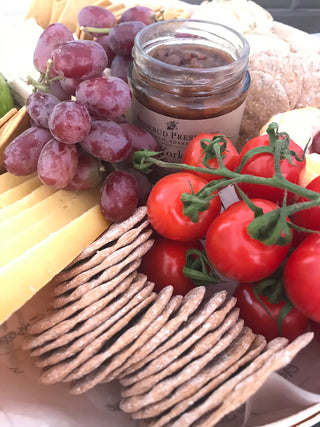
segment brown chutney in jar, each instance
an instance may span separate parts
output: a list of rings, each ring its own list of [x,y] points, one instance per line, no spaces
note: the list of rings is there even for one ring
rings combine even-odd
[[[236,144],[250,80],[248,70],[249,46],[243,36],[228,27],[214,23],[189,19],[183,20],[162,21],[152,24],[140,31],[136,37],[133,52],[133,62],[129,74],[129,84],[133,95],[131,108],[128,114],[128,121],[147,130],[155,137],[164,153],[165,161],[181,162],[186,145],[199,133],[207,133],[222,132]]]

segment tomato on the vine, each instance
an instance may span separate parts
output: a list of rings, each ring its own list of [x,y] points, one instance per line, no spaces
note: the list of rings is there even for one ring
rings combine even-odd
[[[280,312],[287,302],[283,300],[276,303],[271,303],[267,296],[259,294],[260,302],[257,298],[254,289],[257,283],[239,283],[234,291],[234,295],[237,299],[237,305],[240,310],[240,316],[244,321],[246,325],[252,329],[254,333],[261,334],[269,341],[279,336],[286,337],[291,341],[306,331],[309,323],[309,319],[294,307],[289,312],[283,319],[281,326],[281,333],[279,333],[278,324]]]
[[[178,295],[184,295],[196,286],[195,285],[190,278],[186,277],[183,272],[183,268],[186,264],[186,255],[188,250],[192,249],[203,250],[203,246],[199,241],[185,242],[174,241],[160,236],[156,236],[154,243],[150,250],[143,256],[139,270],[147,276],[149,280],[155,284],[155,291],[159,292],[163,288],[169,285],[172,285],[174,289],[173,294]]]
[[[296,224],[302,227],[317,231],[320,231],[320,206],[313,207],[297,211],[292,215],[292,221]],[[306,187],[308,189],[320,193],[320,174],[310,182]],[[304,197],[300,196],[296,202],[305,202],[309,200]]]
[[[270,178],[275,174],[274,155],[271,153],[258,153],[260,154],[255,154],[246,162],[241,170],[241,174],[247,174],[262,177]],[[252,183],[239,183],[238,186],[250,198],[255,197],[259,197],[273,201],[281,205],[285,194],[284,190],[276,187]],[[306,166],[306,160],[300,161],[291,156],[291,163],[285,158],[280,159],[280,170],[285,179],[293,183],[298,184]],[[269,136],[267,133],[253,138],[245,144],[240,153],[238,167],[247,152],[252,149],[270,145]],[[301,158],[303,154],[302,148],[292,140],[290,140],[289,149],[295,151],[299,156]],[[287,203],[291,203],[295,198],[295,194],[287,192]]]
[[[193,222],[190,218],[183,213],[183,203],[180,196],[184,193],[196,193],[205,186],[208,182],[201,178],[191,173],[185,172],[179,172],[167,175],[156,182],[149,195],[147,204],[149,220],[154,229],[161,235],[173,240],[184,241],[189,241],[198,240],[204,237],[213,219],[219,215],[221,208],[221,202],[219,196],[217,195],[211,199],[208,209],[199,213],[199,217],[197,222]]]
[[[313,320],[320,322],[320,233],[314,233],[309,236],[292,252],[287,261],[284,270],[284,285],[288,296],[294,305],[303,313],[308,317]]]
[[[209,143],[214,137],[222,135],[223,134],[217,133],[211,134],[207,133],[203,133],[198,135],[192,140],[190,142],[185,150],[182,162],[192,166],[205,168],[202,162],[205,154],[201,145],[201,140],[209,140],[204,142],[207,146]],[[225,150],[222,153],[224,166],[233,171],[236,168],[239,156],[239,154],[237,150],[233,144],[229,139],[224,137],[226,142]],[[205,173],[193,171],[191,172],[209,181],[224,178],[221,176]],[[208,165],[212,168],[218,168],[219,164],[217,158],[212,158],[208,161]],[[220,145],[224,144],[221,141]]]
[[[320,206],[310,208],[301,210],[302,211],[296,211],[292,216],[292,222],[297,225],[306,228],[317,231],[320,231]],[[293,245],[295,247],[299,245],[310,233],[299,230],[294,230]],[[320,193],[320,175],[310,181],[306,188],[316,192]],[[304,202],[309,200],[306,197],[299,196],[297,202]]]
[[[234,280],[246,282],[258,281],[270,275],[278,268],[285,258],[290,248],[290,242],[284,245],[273,244],[268,246],[258,240],[251,237],[247,230],[248,225],[254,218],[254,213],[247,205],[244,201],[239,201],[232,204],[213,221],[206,236],[206,251],[208,259],[216,270],[225,277]],[[252,199],[253,203],[262,209],[264,213],[271,211],[277,208],[276,204],[268,200],[258,199]]]

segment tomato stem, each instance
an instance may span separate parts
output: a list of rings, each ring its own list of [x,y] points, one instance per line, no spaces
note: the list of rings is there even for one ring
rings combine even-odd
[[[186,263],[183,269],[183,274],[191,279],[193,283],[199,286],[205,285],[210,283],[214,284],[221,283],[221,279],[218,278],[205,253],[197,249],[189,249],[186,254]]]
[[[204,154],[202,161],[206,174],[218,175],[219,179],[211,181],[195,194],[191,187],[191,192],[182,193],[181,199],[183,203],[183,213],[190,218],[193,222],[197,222],[199,213],[209,208],[210,202],[218,193],[222,189],[230,185],[236,186],[240,183],[255,184],[283,189],[285,194],[282,206],[271,212],[264,214],[257,209],[246,195],[237,187],[239,192],[249,207],[253,210],[255,217],[248,227],[248,232],[250,236],[268,245],[276,244],[285,246],[292,238],[291,228],[294,228],[288,219],[294,212],[320,205],[320,194],[316,192],[289,181],[284,177],[280,169],[280,161],[286,159],[292,164],[293,157],[298,161],[304,161],[305,150],[300,158],[296,152],[289,149],[290,137],[285,133],[278,133],[278,123],[271,123],[267,130],[269,137],[269,145],[251,149],[244,156],[238,168],[234,171],[227,168],[223,163],[223,153],[226,148],[226,138],[222,135],[217,135],[210,140],[205,138],[200,141]],[[175,163],[167,162],[158,157],[161,153],[150,151],[143,150],[133,153],[133,166],[147,173],[151,171],[154,164],[159,167],[195,172],[204,172],[204,168],[181,163]],[[240,173],[242,168],[251,157],[257,154],[266,152],[274,155],[274,168],[275,172],[272,177],[263,177]],[[289,192],[309,200],[307,201],[293,204],[289,206],[285,203]],[[211,158],[218,159],[218,168],[211,168],[208,163]]]

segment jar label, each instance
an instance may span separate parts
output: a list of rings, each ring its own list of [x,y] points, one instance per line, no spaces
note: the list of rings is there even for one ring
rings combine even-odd
[[[184,152],[189,142],[196,136],[201,133],[210,133],[221,132],[226,136],[236,145],[245,104],[245,101],[236,109],[226,114],[216,117],[207,119],[195,120],[174,118],[157,113],[147,108],[133,97],[131,107],[128,116],[129,122],[146,130],[156,139],[163,152],[163,160],[170,162],[181,162],[183,157]]]

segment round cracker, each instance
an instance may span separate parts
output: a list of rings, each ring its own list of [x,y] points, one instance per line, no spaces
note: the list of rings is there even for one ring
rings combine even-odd
[[[269,74],[262,71],[256,71],[254,70],[250,72],[251,78],[251,82],[247,98],[244,112],[241,124],[240,133],[240,140],[244,142],[258,135],[261,128],[271,117],[278,113],[288,111],[290,108],[289,100],[285,90],[281,83]]]

